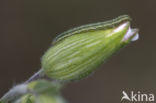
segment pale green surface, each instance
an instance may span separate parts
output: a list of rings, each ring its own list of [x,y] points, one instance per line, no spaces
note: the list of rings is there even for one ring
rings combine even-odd
[[[60,92],[60,86],[59,84],[55,82],[55,83],[45,80],[36,80],[38,81],[34,81],[28,84],[28,89],[30,93],[28,93],[23,96],[14,103],[66,103],[64,99],[61,97]]]
[[[58,96],[51,95],[41,94],[34,95],[28,94],[25,95],[20,98],[20,99],[15,102],[16,103],[67,103],[62,97],[58,95]]]
[[[16,103],[35,103],[34,96],[31,95],[33,94],[25,94],[25,95],[20,98],[20,99],[15,102]]]
[[[53,45],[54,44],[60,41],[60,40],[64,40],[63,39],[72,35],[79,34],[81,33],[95,31],[100,30],[104,30],[109,29],[115,26],[115,27],[119,25],[120,23],[121,25],[121,22],[129,21],[132,19],[127,15],[122,15],[114,19],[102,22],[95,23],[83,25],[78,27],[76,27],[72,29],[66,31],[57,36],[53,41]]]
[[[28,84],[28,90],[33,93],[38,94],[43,94],[54,95],[58,95],[60,91],[61,85],[59,83],[55,82],[50,82],[46,80],[36,80],[38,81],[34,81]]]
[[[38,98],[38,103],[67,103],[62,97],[58,96],[53,96],[43,95],[39,95]]]
[[[128,43],[130,41],[121,42],[122,39],[129,27],[129,25],[126,27],[122,29],[124,30],[117,32],[113,32],[114,29],[124,22],[120,20],[120,22],[116,22],[119,24],[113,24],[113,22],[111,27],[109,24],[109,28],[105,27],[103,30],[99,29],[85,31],[83,32],[65,37],[56,43],[53,47],[49,48],[42,58],[42,67],[45,73],[48,77],[53,78],[57,80],[68,80],[66,81],[73,80],[77,80],[83,78],[87,76],[94,71],[101,64],[106,60],[113,54]],[[93,26],[92,28],[97,28],[97,24],[96,27]]]

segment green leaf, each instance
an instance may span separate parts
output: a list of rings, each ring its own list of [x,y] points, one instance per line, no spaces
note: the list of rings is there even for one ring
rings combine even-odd
[[[5,102],[1,100],[0,99],[0,103],[7,103]]]
[[[28,90],[30,93],[23,96],[18,100],[14,103],[66,103],[64,99],[60,96],[60,90],[61,86],[60,84],[56,82],[52,82],[45,80],[35,80],[37,81],[30,82],[28,85]]]
[[[31,94],[25,94],[25,95],[21,97],[21,98],[14,102],[17,103],[35,103],[35,100],[33,99],[35,99],[33,95]]]
[[[60,90],[61,86],[58,82],[52,82],[45,80],[38,80],[34,81],[28,84],[28,90],[34,93],[39,94],[43,94],[54,95],[58,95]]]
[[[36,98],[38,100],[35,100],[39,102],[37,103],[68,103],[60,96],[54,96],[44,95],[46,94],[42,95],[44,94],[40,95]]]

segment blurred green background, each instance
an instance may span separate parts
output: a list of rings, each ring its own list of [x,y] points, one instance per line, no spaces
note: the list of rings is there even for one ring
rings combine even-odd
[[[28,78],[34,73],[39,70],[40,66],[40,59],[43,54],[51,45],[52,39],[57,35],[70,28],[84,24],[108,20],[116,17],[123,14],[128,14],[133,18],[132,27],[138,27],[140,30],[140,39],[127,47],[111,58],[106,64],[102,65],[100,69],[87,79],[82,80],[78,82],[71,83],[64,88],[62,92],[66,99],[71,103],[119,103],[121,99],[123,89],[127,92],[134,91],[141,91],[141,93],[156,93],[156,65],[153,58],[156,58],[156,47],[155,49],[156,41],[156,0],[1,0],[0,3],[0,97],[10,88],[15,85],[24,81]]]

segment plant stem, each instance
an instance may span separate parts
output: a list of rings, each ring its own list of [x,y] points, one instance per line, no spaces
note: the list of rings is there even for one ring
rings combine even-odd
[[[23,83],[16,86],[12,88],[5,94],[4,95],[0,100],[0,101],[4,101],[6,103],[11,102],[15,100],[23,95],[28,92],[27,87],[27,85],[28,83],[41,78],[44,78],[44,75],[41,68],[39,71],[32,76],[26,81]]]
[[[28,84],[30,82],[44,77],[44,75],[42,71],[44,70],[41,69],[33,75],[26,81],[25,80],[24,84]]]
[[[25,84],[20,84],[16,86],[9,90],[1,99],[1,101],[5,102],[3,103],[9,103],[7,102],[11,103],[9,102],[13,103],[11,102],[13,101],[27,92],[27,85]]]

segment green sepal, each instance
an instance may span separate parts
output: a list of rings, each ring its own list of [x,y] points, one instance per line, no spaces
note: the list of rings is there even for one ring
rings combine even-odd
[[[70,29],[60,34],[53,40],[52,44],[54,44],[62,40],[67,37],[77,34],[81,34],[80,33],[93,31],[102,30],[108,29],[114,27],[115,27],[123,22],[129,21],[132,19],[127,15],[123,15],[121,16],[120,16],[114,19],[102,22],[87,24],[82,26],[76,27],[72,29]]]
[[[48,49],[43,56],[41,60],[43,71],[46,76],[53,79],[63,81],[70,81],[83,79],[95,71],[101,64],[105,62],[114,54],[131,42],[131,39],[136,35],[138,31],[130,28],[130,17],[125,15],[112,20],[100,23],[91,24],[78,27],[67,31],[62,34],[55,39],[54,42],[53,46]]]

